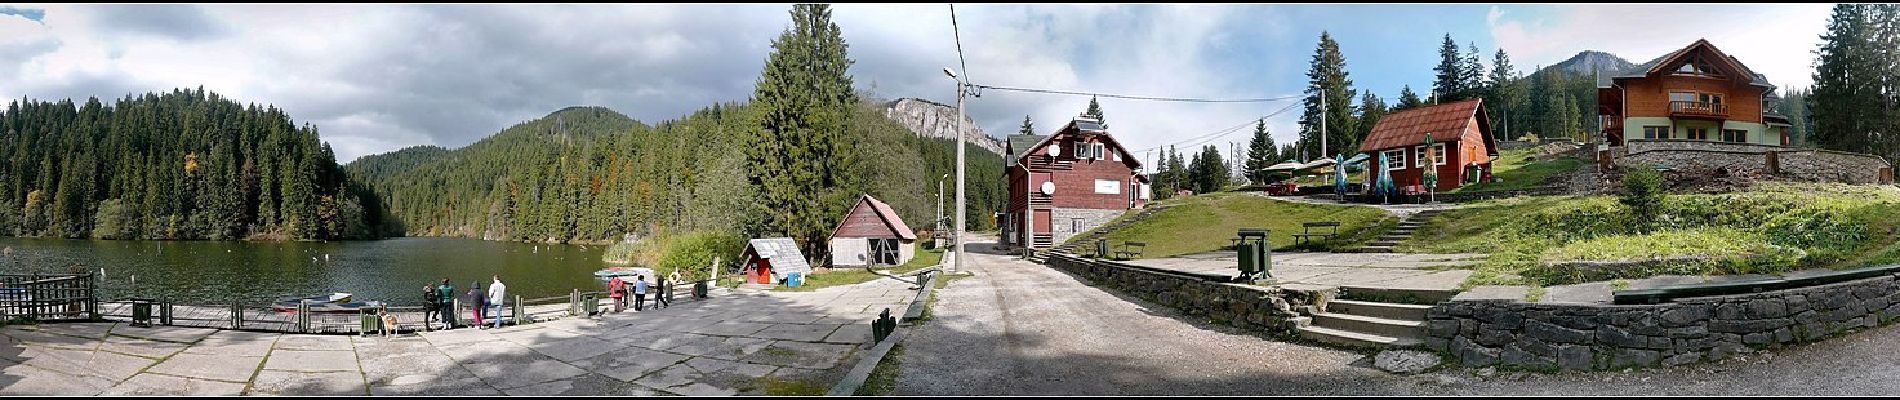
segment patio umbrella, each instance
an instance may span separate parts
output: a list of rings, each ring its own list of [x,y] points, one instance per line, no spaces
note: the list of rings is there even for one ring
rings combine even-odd
[[[1388,197],[1387,201],[1389,204],[1389,196],[1394,193],[1393,183],[1389,171],[1390,171],[1388,157],[1382,152],[1379,157],[1379,164],[1381,167],[1376,185],[1377,192]]]
[[[1434,141],[1431,133],[1427,133],[1424,139],[1423,143],[1425,151],[1425,159],[1421,160],[1425,170],[1422,178],[1423,184],[1428,192],[1428,202],[1435,200],[1434,196],[1435,188],[1438,178],[1436,163],[1438,156],[1433,149]]]
[[[1335,192],[1339,200],[1343,202],[1347,187],[1347,179],[1345,167],[1343,160],[1343,155],[1336,155],[1335,158],[1338,162],[1335,166]]]

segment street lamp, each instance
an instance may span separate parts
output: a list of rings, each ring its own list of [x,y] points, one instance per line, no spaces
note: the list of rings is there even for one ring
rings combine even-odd
[[[965,146],[964,128],[965,123],[964,98],[968,84],[960,79],[955,72],[946,66],[942,71],[957,84],[957,105],[958,113],[956,133],[957,137],[956,152],[956,172],[957,182],[955,194],[955,220],[953,244],[955,248],[953,261],[948,272],[955,273],[959,271],[965,254],[963,237],[965,226]]]
[[[942,238],[943,224],[943,185],[948,178],[950,174],[946,173],[940,179],[938,187],[936,217],[933,221],[934,225],[933,232],[938,238]]]

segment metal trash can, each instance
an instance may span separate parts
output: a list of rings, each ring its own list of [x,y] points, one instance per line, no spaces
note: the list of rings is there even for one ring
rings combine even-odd
[[[1101,239],[1096,241],[1096,254],[1098,258],[1103,258],[1105,259],[1110,257],[1110,250],[1109,241],[1105,239]]]
[[[795,288],[801,285],[803,280],[803,275],[799,272],[791,272],[787,274],[787,278],[786,280],[788,287]]]
[[[382,330],[382,322],[380,316],[382,307],[374,306],[364,306],[359,309],[360,325],[359,334],[366,335]]]
[[[598,314],[600,311],[599,306],[600,304],[598,295],[593,293],[583,294],[582,306],[585,311],[584,316],[592,316]]]
[[[692,296],[699,299],[704,299],[708,297],[709,286],[707,281],[702,280],[694,283]]]
[[[1258,252],[1255,247],[1258,244],[1249,242],[1250,243],[1242,243],[1237,246],[1238,266],[1237,266],[1243,277],[1252,277],[1257,270],[1258,260]]]
[[[157,299],[139,298],[130,299],[132,307],[132,325],[147,327],[152,327],[153,308],[157,303]]]

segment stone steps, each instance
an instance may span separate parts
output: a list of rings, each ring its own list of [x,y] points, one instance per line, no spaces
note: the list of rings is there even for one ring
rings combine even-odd
[[[1395,228],[1354,251],[1361,253],[1393,253],[1398,245],[1409,239],[1432,218],[1443,212],[1443,210],[1423,210],[1410,215],[1402,219]]]
[[[1459,293],[1455,290],[1392,288],[1349,286],[1340,286],[1341,294],[1340,298],[1352,300],[1384,302],[1391,303],[1404,302],[1400,304],[1418,304],[1429,305],[1449,301]]]
[[[1367,334],[1393,338],[1420,340],[1425,336],[1423,320],[1411,320],[1393,319],[1330,312],[1314,315],[1313,326],[1363,334]]]
[[[1410,347],[1418,345],[1422,342],[1416,339],[1400,338],[1354,332],[1317,326],[1304,326],[1296,329],[1300,336],[1305,339],[1349,347],[1368,348],[1383,348]]]
[[[1425,320],[1428,312],[1433,306],[1407,304],[1389,303],[1341,299],[1336,299],[1326,302],[1328,312],[1392,319],[1421,321]]]

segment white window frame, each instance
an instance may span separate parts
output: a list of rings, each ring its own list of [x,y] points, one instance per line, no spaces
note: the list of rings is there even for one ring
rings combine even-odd
[[[1074,143],[1074,158],[1079,159],[1084,159],[1091,158],[1091,151],[1092,147],[1088,142],[1078,141]]]
[[[1432,150],[1436,158],[1434,160],[1434,166],[1442,166],[1447,165],[1447,156],[1445,143],[1434,143]]]
[[[1383,167],[1389,170],[1399,170],[1406,169],[1406,155],[1408,152],[1402,149],[1395,150],[1386,150],[1381,153],[1387,156],[1387,162]],[[1394,163],[1398,163],[1395,167]]]

